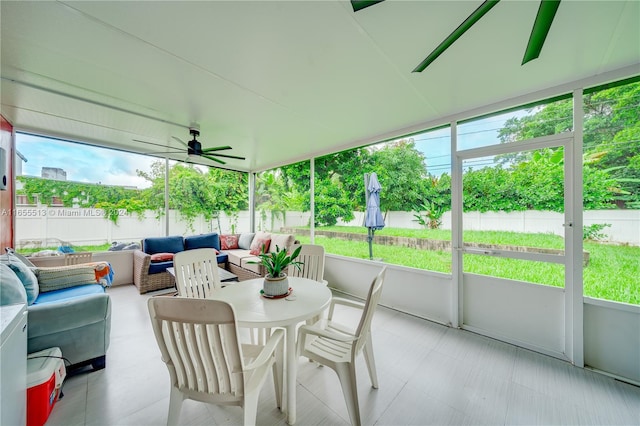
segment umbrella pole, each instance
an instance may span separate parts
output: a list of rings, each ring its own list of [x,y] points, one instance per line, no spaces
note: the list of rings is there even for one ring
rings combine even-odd
[[[372,244],[374,231],[372,228],[368,228],[368,236],[369,250],[370,260],[373,260],[372,248]]]

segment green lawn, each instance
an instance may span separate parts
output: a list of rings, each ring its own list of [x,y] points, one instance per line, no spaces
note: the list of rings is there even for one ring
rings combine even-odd
[[[89,251],[92,252],[107,251],[112,245],[108,243],[101,245],[76,246],[73,246],[74,251],[79,252]],[[51,247],[27,248],[16,250],[20,253],[26,256],[31,254],[37,252],[45,250],[57,250],[57,247],[53,246]]]
[[[640,304],[640,247],[604,244],[585,240],[584,250],[590,253],[590,263],[584,270],[584,294],[591,297],[633,304]],[[556,264],[490,257],[465,254],[464,261],[465,272],[468,272],[561,287],[564,287],[564,269],[562,265]],[[426,251],[400,247],[373,244],[374,259],[380,258],[387,263],[446,273],[451,273],[451,255],[449,251]],[[512,232],[466,231],[464,240],[482,243],[562,249],[564,245],[563,238],[548,234],[527,234]],[[342,240],[316,235],[316,243],[324,246],[328,253],[364,259],[369,259],[368,243]],[[402,236],[442,240],[451,240],[451,232],[443,230],[419,230],[395,228],[384,228],[375,235]],[[333,231],[366,234],[367,230],[363,227],[318,227],[316,231]],[[106,251],[111,245],[106,244],[99,246],[91,246],[73,247],[77,251]],[[24,255],[43,249],[20,249]],[[301,242],[306,243],[310,242],[310,237],[298,236]]]
[[[640,247],[604,244],[585,240],[584,248],[590,255],[589,265],[584,270],[584,294],[587,296],[633,304],[640,304]],[[474,273],[561,287],[564,286],[564,265],[465,254],[464,261],[465,272]],[[447,273],[451,273],[451,255],[449,251],[425,251],[408,248],[378,245],[374,238],[373,252],[375,258],[380,258],[387,263]],[[526,234],[513,232],[467,231],[464,235],[465,240],[481,243],[561,249],[565,246],[562,237],[548,234]],[[368,244],[365,242],[353,242],[316,235],[316,243],[325,246],[326,252],[363,259],[369,259]],[[451,231],[439,230],[418,230],[395,228],[384,228],[375,235],[398,236],[444,240],[451,240]],[[315,231],[333,231],[366,234],[367,230],[363,227],[318,227]],[[301,242],[309,243],[310,237],[297,237]]]

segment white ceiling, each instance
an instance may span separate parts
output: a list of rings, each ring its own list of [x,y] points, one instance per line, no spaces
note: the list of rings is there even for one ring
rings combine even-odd
[[[228,168],[256,171],[396,136],[435,123],[446,117],[622,69],[622,75],[640,74],[640,1],[562,1],[539,58],[522,66],[521,62],[538,9],[539,1],[501,1],[421,74],[411,71],[483,2],[479,1],[386,1],[354,13],[349,1],[140,1],[0,2],[1,28],[1,84],[2,114],[19,130],[44,134],[139,152],[165,151],[157,146],[133,141],[141,140],[178,148],[182,147],[172,137],[189,140],[188,127],[194,121],[200,125],[203,148],[231,144],[231,155],[246,156],[246,160],[228,160]],[[183,153],[170,156],[184,160]]]

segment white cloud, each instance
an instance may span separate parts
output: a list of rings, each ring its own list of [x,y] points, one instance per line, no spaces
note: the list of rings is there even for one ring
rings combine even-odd
[[[60,168],[67,173],[67,180],[73,181],[111,185],[132,186],[143,188],[150,186],[149,182],[137,176],[136,170],[150,171],[151,163],[158,160],[157,158],[119,151],[25,134],[16,133],[16,148],[28,161],[22,165],[23,175],[36,176],[41,176],[42,167]]]

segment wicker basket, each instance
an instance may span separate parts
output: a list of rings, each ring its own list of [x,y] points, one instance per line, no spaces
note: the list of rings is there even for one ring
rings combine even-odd
[[[272,278],[265,275],[263,286],[263,291],[266,296],[278,296],[283,295],[288,293],[289,288],[287,274],[281,274],[281,276],[277,278]]]

